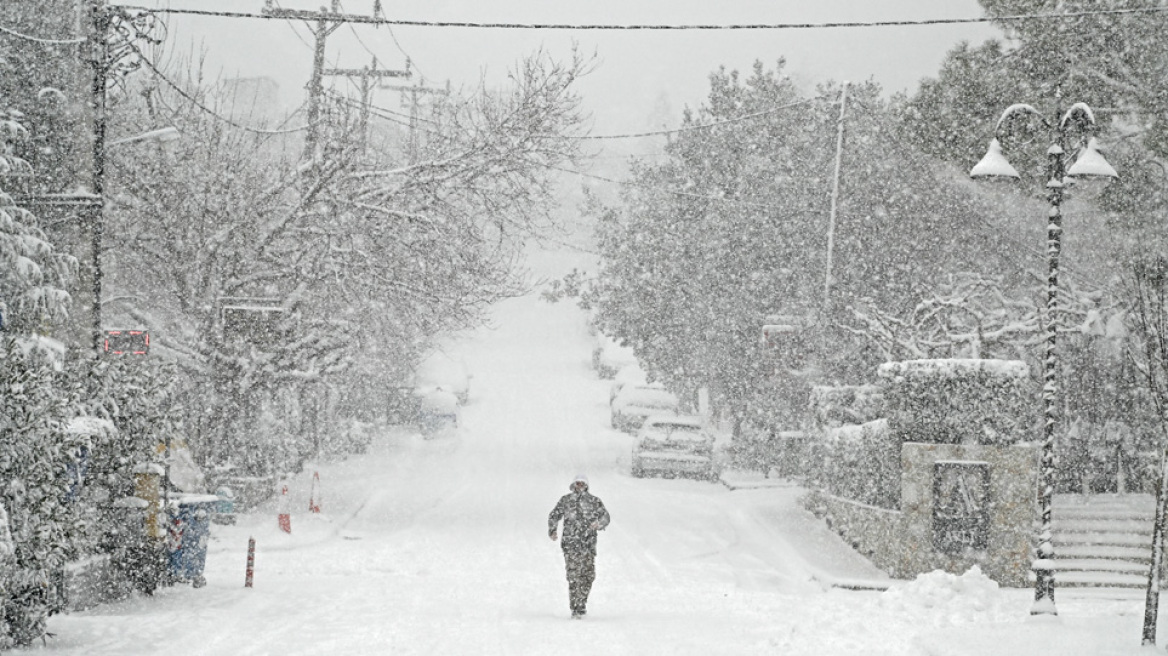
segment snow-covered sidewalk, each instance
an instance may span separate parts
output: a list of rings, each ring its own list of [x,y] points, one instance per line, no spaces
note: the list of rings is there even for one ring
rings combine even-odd
[[[1137,654],[1143,601],[1059,598],[1060,618],[1029,618],[1031,590],[1002,590],[976,571],[960,576],[936,573],[877,592],[832,588],[833,581],[877,581],[884,576],[798,505],[799,488],[790,485],[730,487],[692,480],[636,479],[627,474],[631,438],[608,427],[608,387],[589,370],[589,341],[582,312],[568,304],[548,305],[534,295],[500,304],[494,324],[456,345],[474,376],[458,430],[431,441],[403,428],[379,434],[367,453],[336,463],[313,463],[291,483],[292,534],[278,531],[274,503],[230,526],[214,526],[207,567],[207,588],[174,587],[157,594],[51,619],[49,646],[31,650],[73,654],[557,654],[727,654],[953,656],[996,654],[1086,656]],[[546,537],[546,515],[575,474],[584,472],[613,515],[612,526],[600,536],[597,580],[585,622],[570,622],[560,548]],[[257,538],[255,588],[243,588],[247,538]],[[307,513],[312,472],[320,472],[322,515]]]

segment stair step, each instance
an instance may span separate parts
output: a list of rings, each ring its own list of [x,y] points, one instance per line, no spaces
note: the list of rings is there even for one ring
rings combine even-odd
[[[1053,502],[1057,505],[1076,505],[1083,506],[1106,505],[1135,505],[1140,506],[1145,505],[1150,506],[1155,504],[1155,496],[1151,494],[1126,494],[1122,495],[1110,494],[1094,494],[1089,496],[1061,493],[1052,497]]]
[[[1067,519],[1092,519],[1115,520],[1130,520],[1152,523],[1155,513],[1139,509],[1073,508],[1075,509],[1053,508],[1052,513],[1058,520]]]
[[[1152,521],[1117,519],[1079,519],[1057,518],[1053,524],[1055,531],[1062,533],[1101,532],[1129,533],[1150,536],[1152,532]]]
[[[1053,542],[1057,545],[1089,545],[1112,546],[1146,547],[1150,549],[1152,536],[1126,533],[1064,533],[1056,530],[1053,536]]]
[[[1055,549],[1055,559],[1069,558],[1112,559],[1127,560],[1136,562],[1149,563],[1151,558],[1151,544],[1139,546],[1124,546],[1089,544],[1060,544],[1056,538],[1054,545]]]
[[[1070,571],[1066,572],[1056,571],[1054,579],[1057,586],[1073,587],[1080,586],[1131,588],[1147,588],[1147,579],[1146,575],[1127,574],[1112,572],[1080,571]],[[1031,572],[1031,581],[1034,576]]]
[[[1146,574],[1149,565],[1123,560],[1087,558],[1060,558],[1056,556],[1052,563],[1053,570],[1057,572],[1098,572],[1135,573]]]

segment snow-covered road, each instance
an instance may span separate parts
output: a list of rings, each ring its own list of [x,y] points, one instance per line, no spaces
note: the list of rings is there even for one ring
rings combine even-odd
[[[471,397],[457,431],[430,441],[403,429],[379,436],[366,454],[335,463],[316,463],[292,482],[292,535],[277,531],[274,505],[242,518],[236,526],[215,526],[207,567],[208,587],[197,590],[184,586],[51,620],[48,652],[79,654],[744,654],[824,655],[1119,654],[1138,654],[1140,603],[1063,601],[1059,620],[1027,621],[1028,590],[1000,591],[983,577],[937,575],[882,593],[830,589],[823,581],[883,576],[796,505],[797,487],[738,490],[693,480],[635,479],[627,474],[631,438],[608,428],[608,384],[596,379],[588,364],[591,341],[582,312],[570,304],[549,305],[533,295],[500,304],[493,325],[452,344],[473,374]],[[570,622],[560,548],[546,537],[546,515],[576,473],[586,473],[613,516],[612,526],[600,536],[598,575],[585,622]],[[254,589],[243,588],[247,537],[258,540]],[[306,514],[311,474],[321,474],[323,515]]]

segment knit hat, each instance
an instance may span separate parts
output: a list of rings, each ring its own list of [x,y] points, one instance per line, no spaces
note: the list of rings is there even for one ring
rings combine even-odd
[[[578,482],[584,482],[584,489],[587,490],[588,488],[588,480],[587,476],[583,474],[579,474],[573,479],[572,483],[569,487],[570,491],[574,491],[575,484]]]

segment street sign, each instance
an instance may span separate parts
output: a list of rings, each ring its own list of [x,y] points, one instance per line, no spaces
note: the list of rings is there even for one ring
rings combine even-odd
[[[147,355],[149,350],[149,331],[143,330],[107,330],[104,342],[104,352],[109,355]]]

